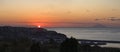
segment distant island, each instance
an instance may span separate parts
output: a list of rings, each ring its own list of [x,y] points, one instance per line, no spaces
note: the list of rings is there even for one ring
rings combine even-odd
[[[100,24],[96,24],[92,27],[97,28],[107,28],[107,26]]]

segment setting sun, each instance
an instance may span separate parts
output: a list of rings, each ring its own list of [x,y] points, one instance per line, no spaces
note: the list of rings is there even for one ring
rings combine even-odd
[[[38,28],[41,28],[40,24],[39,26],[38,24]]]

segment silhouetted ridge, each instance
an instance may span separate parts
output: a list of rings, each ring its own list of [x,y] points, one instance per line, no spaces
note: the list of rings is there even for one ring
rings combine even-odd
[[[38,41],[39,42],[43,42],[41,43],[45,42],[49,42],[49,38],[50,39],[56,40],[55,41],[60,43],[61,42],[67,38],[64,34],[58,33],[55,31],[48,31],[47,29],[41,28],[31,28],[21,27],[17,27],[5,26],[1,26],[0,29],[0,40],[3,40],[8,39],[8,40],[12,39],[12,40],[21,38],[22,37],[26,37],[32,40]]]

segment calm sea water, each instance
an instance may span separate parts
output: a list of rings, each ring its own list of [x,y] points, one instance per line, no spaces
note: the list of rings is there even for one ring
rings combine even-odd
[[[57,33],[62,33],[66,35],[67,37],[71,37],[71,36],[76,38],[79,39],[86,39],[99,40],[114,40],[112,41],[116,40],[114,41],[120,41],[120,28],[46,28],[49,30],[53,30],[59,32]],[[120,47],[120,44],[116,44],[112,45],[114,44],[110,44],[106,46],[111,46],[114,47],[112,46],[116,47]]]

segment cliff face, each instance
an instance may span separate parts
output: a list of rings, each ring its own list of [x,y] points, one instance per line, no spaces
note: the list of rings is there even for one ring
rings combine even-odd
[[[12,39],[13,41],[15,38],[15,40],[19,38],[28,38],[32,40],[43,42],[49,42],[50,39],[52,39],[57,42],[59,43],[66,39],[67,38],[64,34],[58,33],[55,31],[49,31],[43,28],[32,28],[18,27],[11,27],[5,26],[7,27],[3,26],[5,27],[0,27],[0,40],[10,39],[8,40]]]

